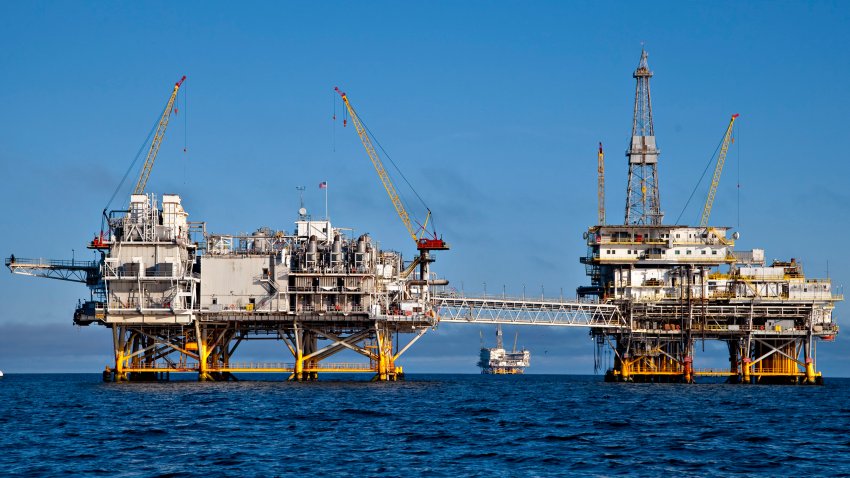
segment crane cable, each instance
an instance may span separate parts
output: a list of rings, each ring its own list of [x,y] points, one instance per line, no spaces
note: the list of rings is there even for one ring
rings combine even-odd
[[[184,145],[183,152],[187,154],[188,142],[188,89],[185,87],[183,87],[183,96],[184,108],[183,106],[184,112]]]
[[[184,105],[183,107],[184,113],[184,145],[183,152],[185,156],[187,154],[188,144],[188,107],[187,109],[188,93],[187,95],[188,90],[184,88],[182,92],[183,101]],[[187,171],[188,155],[187,160],[183,162],[184,169],[183,172],[183,184],[185,187],[187,180]],[[176,109],[175,112],[176,115]]]
[[[428,214],[427,214],[430,218],[430,209],[416,190],[409,181],[401,170],[368,127],[366,123],[363,119],[362,114],[358,113],[358,117],[368,134],[377,145],[383,154],[390,162],[403,180],[414,194],[419,201],[426,210]],[[405,204],[406,209],[410,209],[409,204],[405,199],[400,197]],[[431,219],[432,225],[436,228],[433,218],[432,216]],[[419,224],[420,226],[424,228],[424,224]]]
[[[157,117],[152,126],[152,127],[143,143],[142,143],[133,160],[128,167],[123,176],[110,197],[104,210],[107,211],[129,176],[130,173],[132,172],[142,153],[149,144],[161,120],[161,117]],[[187,152],[188,132],[186,113],[186,104],[187,98],[184,94],[184,152]],[[177,103],[179,99],[175,98],[175,103]],[[166,103],[167,107],[170,98]]]
[[[676,220],[674,224],[678,225],[681,218],[700,185],[710,167],[714,161],[717,154],[720,149],[725,138],[725,132],[720,142],[717,146],[714,152],[711,156],[700,178],[691,193],[682,210]]]
[[[737,182],[736,186],[737,192],[737,224],[736,226],[739,230],[741,225],[740,218],[740,201],[741,185],[740,176],[741,172],[740,149],[740,126],[735,136],[739,139],[736,142],[736,148],[737,156],[736,160],[737,166]]]
[[[148,145],[161,119],[157,118],[145,140],[140,147],[133,160],[124,174],[121,180],[113,192],[104,210],[104,211],[108,210],[120,190],[125,183],[130,173],[134,168],[146,146]]]

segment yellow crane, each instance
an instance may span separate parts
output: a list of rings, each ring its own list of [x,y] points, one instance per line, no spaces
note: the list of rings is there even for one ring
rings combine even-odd
[[[336,87],[335,91],[340,95],[363,145],[397,213],[410,235],[417,245],[417,249],[421,251],[438,250],[449,250],[448,244],[434,232],[429,233],[427,227],[432,211],[427,210],[426,218],[418,230],[414,226],[409,214],[403,204],[373,144],[365,127],[352,106],[346,94]],[[431,238],[425,235],[430,234]]]
[[[143,194],[159,149],[162,142],[179,89],[186,78],[185,74],[174,86],[173,90],[158,124],[155,134],[149,149],[141,172],[134,190],[134,194]]]
[[[739,116],[739,114],[733,114],[731,118],[723,139],[718,157],[717,162],[705,205],[702,214],[700,222],[700,227],[707,227],[709,218],[717,190],[720,178],[729,146],[733,140],[732,135],[733,126],[735,121]]]
[[[605,204],[604,181],[604,155],[602,143],[600,141],[598,152],[598,225],[605,225]]]

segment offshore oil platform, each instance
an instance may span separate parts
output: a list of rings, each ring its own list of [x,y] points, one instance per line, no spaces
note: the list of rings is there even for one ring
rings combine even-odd
[[[604,157],[601,143],[598,156],[598,198],[599,224],[586,230],[587,255],[581,258],[592,285],[578,288],[579,297],[595,296],[600,302],[617,306],[630,325],[625,329],[596,328],[590,332],[599,347],[610,346],[614,353],[614,365],[606,374],[606,381],[691,382],[698,376],[720,376],[739,383],[821,383],[822,377],[815,367],[816,341],[832,341],[839,330],[832,317],[835,303],[843,298],[832,292],[831,280],[806,278],[800,263],[794,259],[766,264],[764,250],[734,251],[737,232],[729,236],[729,227],[709,226],[710,213],[738,114],[732,116],[720,145],[712,180],[699,226],[663,225],[658,182],[658,157],[652,113],[647,55],[644,50],[634,75],[636,87],[632,133],[628,151],[628,180],[624,225],[606,225],[604,201]],[[720,370],[694,369],[695,343],[700,340],[725,341],[729,354],[729,369]]]
[[[381,381],[395,381],[404,373],[395,361],[437,321],[430,302],[429,287],[448,284],[430,274],[431,251],[449,249],[442,239],[415,231],[356,113],[342,94],[350,116],[394,204],[415,240],[419,255],[406,264],[400,253],[382,250],[368,235],[348,236],[345,229],[334,227],[328,219],[313,220],[302,205],[292,233],[265,227],[244,235],[208,233],[205,222],[191,222],[178,194],[165,194],[160,198],[144,191],[184,76],[174,87],[161,118],[127,209],[105,213],[105,228],[87,247],[101,253],[99,262],[54,261],[8,258],[5,263],[13,273],[84,282],[91,290],[91,299],[80,304],[73,315],[75,325],[104,325],[113,331],[115,361],[104,372],[105,381],[139,381],[163,379],[176,372],[194,372],[203,381],[233,380],[235,372],[287,373],[292,380],[313,380],[322,372],[368,372]],[[282,341],[293,357],[290,363],[245,363],[231,360],[241,342],[271,338]],[[328,363],[328,358],[348,349],[369,359],[364,363]],[[398,338],[412,336],[410,340],[400,345]]]
[[[735,383],[819,384],[823,380],[815,365],[817,342],[834,340],[838,330],[831,313],[842,296],[834,293],[829,279],[807,279],[798,260],[765,262],[764,250],[736,251],[729,227],[710,226],[708,220],[737,116],[733,116],[724,135],[700,225],[663,224],[658,185],[658,157],[651,108],[647,54],[643,50],[638,67],[631,140],[626,155],[629,167],[625,221],[621,225],[606,224],[604,200],[604,155],[601,143],[598,152],[598,223],[583,233],[589,250],[582,260],[591,284],[577,288],[577,300],[496,296],[471,297],[444,289],[448,282],[431,271],[432,251],[447,250],[450,246],[429,226],[430,209],[421,222],[414,220],[404,206],[363,123],[344,93],[338,90],[349,117],[394,208],[416,246],[417,254],[407,263],[399,252],[382,250],[369,235],[354,236],[326,219],[314,220],[302,206],[291,232],[262,227],[249,234],[209,233],[205,222],[190,221],[179,194],[154,195],[145,190],[183,79],[176,83],[159,120],[128,207],[104,214],[104,226],[87,247],[101,253],[98,261],[7,258],[5,263],[12,273],[85,283],[91,296],[74,311],[74,324],[99,325],[112,329],[114,361],[103,373],[105,381],[139,381],[165,379],[172,373],[194,373],[202,381],[228,380],[247,372],[283,373],[291,380],[315,380],[320,373],[370,373],[375,381],[394,381],[404,376],[398,359],[428,331],[440,323],[483,324],[589,328],[598,356],[607,347],[614,357],[606,381],[691,382],[702,376],[724,377]],[[291,362],[239,362],[233,357],[240,344],[252,340],[278,340]],[[695,345],[700,340],[725,341],[729,352],[729,367],[722,370],[694,369]],[[366,360],[358,363],[327,361],[342,351],[352,351]],[[523,350],[514,370],[528,365],[529,353]]]
[[[513,349],[510,353],[504,348],[501,324],[497,324],[496,332],[497,342],[495,348],[487,348],[483,346],[483,335],[478,365],[481,369],[482,374],[508,375],[523,374],[525,369],[530,365],[530,351],[525,349],[517,350],[517,346],[518,332],[515,336]]]

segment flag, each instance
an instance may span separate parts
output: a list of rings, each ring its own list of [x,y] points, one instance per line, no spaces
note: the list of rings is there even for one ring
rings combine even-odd
[[[327,183],[328,182],[324,181],[319,184],[319,189],[327,189]]]

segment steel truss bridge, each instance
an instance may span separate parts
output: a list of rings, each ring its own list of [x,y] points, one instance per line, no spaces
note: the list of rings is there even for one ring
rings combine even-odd
[[[590,302],[575,301],[529,300],[518,298],[492,297],[470,297],[451,295],[432,295],[432,304],[441,322],[450,323],[463,323],[556,326],[619,329],[626,329],[629,325],[617,306]]]

